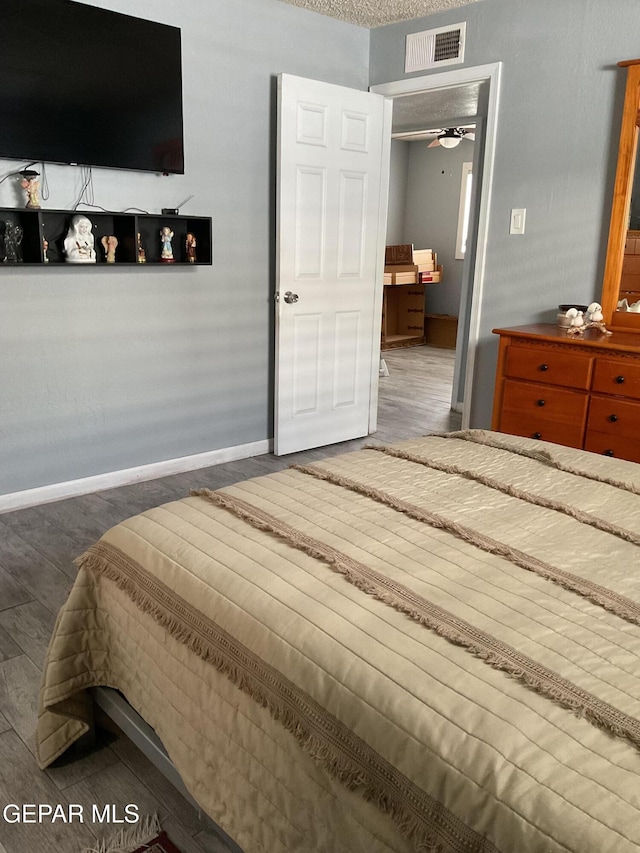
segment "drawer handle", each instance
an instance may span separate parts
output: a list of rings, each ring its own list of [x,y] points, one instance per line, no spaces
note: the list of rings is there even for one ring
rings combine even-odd
[[[534,432],[531,437],[534,439],[541,439],[541,437],[542,437],[540,432]]]
[[[619,375],[615,377],[615,382],[618,384],[622,384],[625,382],[625,378],[623,375]]]
[[[545,400],[543,399],[538,399],[536,403],[537,406],[541,407],[545,405]]]
[[[543,364],[540,364],[538,369],[543,372],[547,371],[549,369],[547,364],[545,363],[541,363]]]
[[[611,414],[608,418],[609,421],[614,423],[618,421],[618,416],[615,414]]]
[[[614,452],[612,449],[608,449],[603,452],[603,455],[610,457],[612,457],[614,456]]]

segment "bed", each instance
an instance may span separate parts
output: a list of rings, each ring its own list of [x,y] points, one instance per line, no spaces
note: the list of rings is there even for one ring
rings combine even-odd
[[[542,442],[477,429],[367,448],[236,484],[214,492],[203,489],[114,526],[78,560],[78,577],[54,628],[43,675],[37,738],[38,761],[43,768],[57,759],[91,725],[91,687],[106,686],[120,691],[160,738],[192,797],[247,853],[403,853],[423,850],[444,853],[638,853],[640,841],[640,466]]]

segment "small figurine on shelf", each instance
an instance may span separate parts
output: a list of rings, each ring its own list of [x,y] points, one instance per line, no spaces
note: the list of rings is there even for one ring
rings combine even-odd
[[[18,263],[22,262],[21,245],[23,237],[23,228],[12,220],[7,220],[3,223],[4,237],[4,257],[3,262],[8,263]]]
[[[66,261],[72,263],[96,263],[96,254],[94,246],[94,236],[92,230],[92,223],[86,216],[78,215],[72,218],[70,227],[64,242],[64,250],[66,257]]]
[[[174,233],[169,226],[163,226],[160,231],[161,249],[161,262],[168,263],[174,263],[173,251],[171,241],[174,235]]]
[[[196,245],[197,245],[195,236],[192,232],[187,233],[185,242],[186,256],[189,263],[196,263]]]
[[[115,254],[118,243],[117,239],[114,235],[102,236],[101,243],[105,252],[106,260],[107,263],[115,263]]]
[[[37,209],[41,207],[38,195],[40,183],[37,179],[40,173],[32,170],[26,169],[18,173],[22,176],[21,183],[22,188],[26,190],[27,196],[26,208]]]
[[[139,231],[137,234],[137,263],[146,263],[146,253],[142,243],[141,233]]]
[[[42,239],[43,263],[49,263],[49,258],[47,253],[48,251],[49,245],[48,241],[44,235],[43,235]]]

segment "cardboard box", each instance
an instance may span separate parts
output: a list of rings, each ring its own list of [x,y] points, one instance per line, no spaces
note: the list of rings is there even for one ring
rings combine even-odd
[[[410,272],[405,272],[393,273],[393,284],[412,284],[417,283],[418,279],[418,273],[414,271],[415,272]]]
[[[417,283],[419,271],[417,265],[413,264],[394,264],[390,265],[386,265],[384,271],[384,280],[385,284],[406,284]],[[391,275],[391,281],[387,278]]]
[[[423,249],[415,250],[414,248],[413,255],[413,262],[416,264],[426,263],[430,263],[434,262],[434,255],[433,250],[429,249]]]
[[[419,279],[420,283],[428,284],[431,283],[440,283],[442,279],[442,273],[443,269],[442,265],[438,265],[437,270],[430,272],[419,272]]]
[[[418,266],[415,264],[397,264],[395,265],[385,265],[384,269],[385,273],[392,273],[411,272],[418,273]]]
[[[405,264],[409,264],[413,263],[413,244],[400,244],[396,245],[390,245],[386,246],[385,257],[385,265]]]
[[[449,315],[425,314],[425,335],[427,344],[433,346],[455,349],[456,345],[458,317]]]

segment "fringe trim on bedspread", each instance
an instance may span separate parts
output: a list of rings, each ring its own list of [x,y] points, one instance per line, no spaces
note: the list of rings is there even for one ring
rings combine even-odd
[[[201,659],[211,664],[263,707],[291,733],[308,753],[333,777],[351,789],[358,789],[362,795],[391,817],[402,834],[411,840],[415,851],[427,853],[498,853],[493,844],[469,828],[387,761],[296,685],[183,599],[116,547],[100,540],[75,562],[79,567],[113,581],[134,603]]]
[[[453,432],[437,432],[429,434],[435,437],[467,441],[501,450],[535,460],[560,471],[615,487],[636,495],[640,495],[640,489],[630,482],[608,477],[593,471],[587,471],[564,463],[557,459],[547,450],[520,447],[498,439],[481,431],[469,430],[462,430]]]
[[[131,828],[122,828],[113,836],[104,839],[92,848],[85,848],[83,853],[132,853],[152,841],[162,830],[157,814],[144,819],[139,825]]]
[[[536,692],[549,698],[595,725],[640,747],[640,722],[502,642],[415,593],[410,589],[344,554],[336,549],[297,530],[262,510],[231,494],[202,489],[191,492],[197,496],[203,496],[247,521],[255,527],[275,534],[303,552],[330,565],[358,588],[409,616],[451,642],[464,648],[496,669],[501,670]],[[312,466],[293,465],[294,469],[387,503],[377,491]],[[414,508],[390,498],[394,507],[412,516]],[[483,539],[478,533],[469,538],[469,531],[465,531],[465,539],[483,548]]]
[[[418,455],[389,446],[368,445],[363,449],[377,451],[389,456],[402,459],[435,470],[456,475],[477,482],[486,487],[537,506],[564,514],[583,524],[590,526],[636,545],[640,545],[640,535],[620,526],[562,502],[528,492],[509,484],[451,463],[445,463]]]
[[[366,496],[416,520],[446,531],[486,552],[505,558],[519,567],[536,574],[584,597],[630,623],[640,625],[640,604],[606,587],[572,573],[565,571],[459,523],[445,518],[431,511],[417,507],[372,487],[364,485],[316,466],[291,465],[291,468]]]

